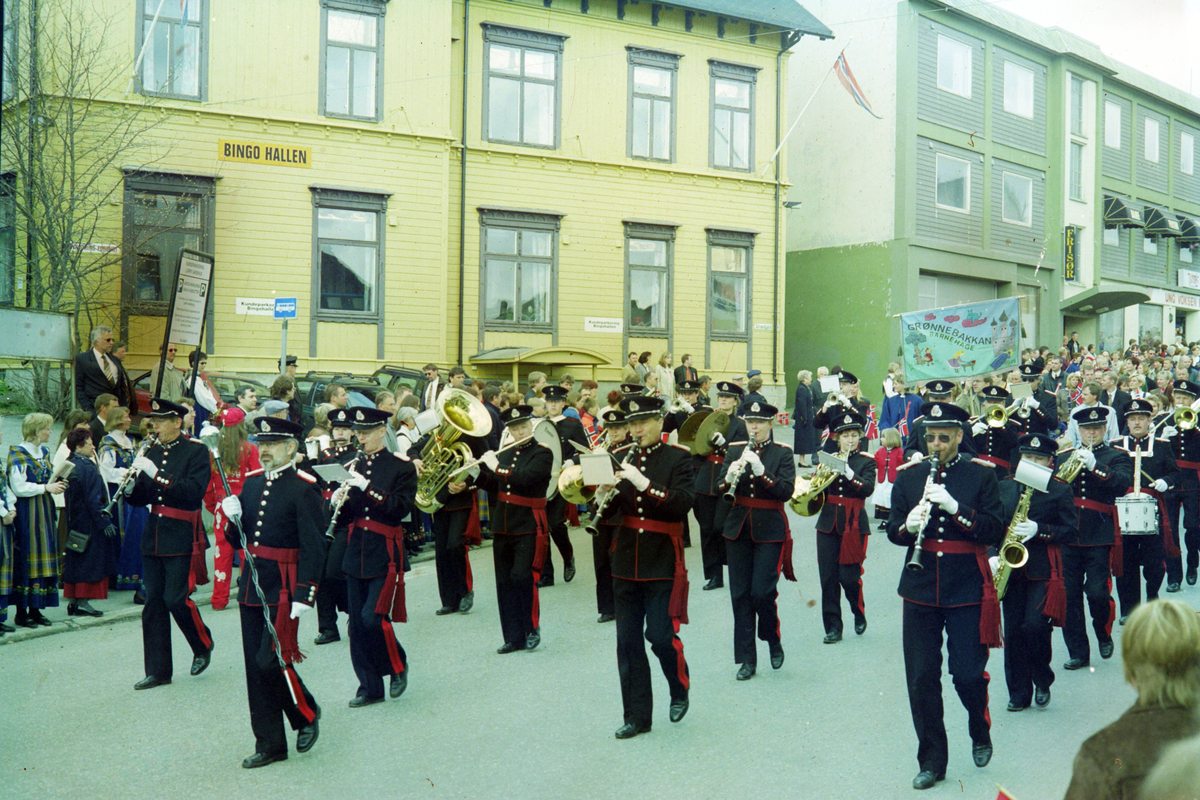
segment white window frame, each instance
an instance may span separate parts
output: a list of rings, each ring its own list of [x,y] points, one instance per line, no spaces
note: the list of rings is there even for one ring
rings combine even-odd
[[[1033,179],[1022,174],[1003,171],[1001,188],[1002,196],[1002,207],[1001,214],[1003,222],[1032,228],[1033,214],[1032,202],[1033,184]],[[1007,186],[1010,178],[1014,180],[1024,181],[1026,185],[1026,200],[1025,207],[1026,211],[1024,219],[1011,218],[1008,214],[1008,194]]]
[[[626,221],[625,226],[625,313],[627,330],[631,336],[641,335],[670,336],[672,328],[673,264],[676,227]],[[665,286],[665,296],[658,298],[662,313],[662,325],[644,325],[634,326],[632,316],[633,309],[632,302],[633,275],[634,271],[655,273]],[[661,266],[633,264],[631,258],[633,241],[643,241],[661,243],[665,251],[665,264]]]
[[[1161,127],[1158,120],[1147,116],[1144,120],[1144,141],[1143,156],[1144,160],[1153,163],[1159,163],[1160,158],[1159,147],[1159,139]]]
[[[557,324],[558,288],[561,217],[553,214],[489,208],[480,208],[480,291],[479,312],[481,329],[487,331],[501,330],[534,333],[555,333]],[[512,263],[516,292],[511,320],[491,319],[487,315],[489,261]],[[521,272],[523,264],[548,267],[548,285],[544,320],[522,321],[520,312],[525,299],[521,295]],[[489,228],[514,233],[516,237],[516,253],[488,252],[488,232]],[[521,241],[523,234],[548,234],[550,239],[550,256],[522,254]]]
[[[936,84],[939,89],[970,100],[972,96],[973,70],[973,48],[970,44],[943,34],[938,34]],[[965,52],[965,63],[954,63],[961,57]],[[943,83],[944,70],[949,80]]]
[[[679,55],[628,46],[628,63],[629,97],[627,125],[627,156],[632,159],[670,163],[675,161]],[[649,69],[667,73],[669,92],[667,96],[637,91],[636,73],[640,69]],[[665,132],[655,125],[654,108],[664,102],[669,109]],[[646,129],[639,130],[636,124],[635,106],[640,102],[648,104],[650,109],[645,121]],[[646,145],[646,154],[637,154],[634,147],[644,139]],[[664,138],[666,146],[665,158],[655,155]]]
[[[707,336],[710,341],[749,341],[752,333],[753,325],[753,254],[754,236],[747,233],[709,229],[707,236],[708,270],[708,287],[706,293]],[[741,331],[718,331],[714,329],[713,307],[715,303],[712,288],[718,275],[727,276],[726,280],[741,281],[744,295],[744,304],[740,311],[740,316],[742,327]],[[718,270],[713,268],[713,253],[717,249],[741,250],[745,269],[741,272]]]
[[[557,34],[498,25],[486,22],[482,24],[484,41],[483,64],[482,138],[486,141],[533,148],[554,150],[560,148],[562,114],[563,58],[566,36]],[[518,136],[514,139],[501,138],[499,134],[493,135],[491,128],[491,82],[493,78],[514,81],[519,84],[520,108],[518,112]],[[529,141],[525,131],[525,90],[527,85],[553,86],[552,130],[551,143]],[[490,66],[492,45],[521,50],[521,69],[519,75],[505,72],[493,74]],[[531,51],[552,56],[554,65],[554,79],[549,79],[534,75],[527,75],[525,66],[526,54]]]
[[[384,14],[386,7],[382,2],[366,3],[361,0],[322,0],[319,105],[318,113],[322,116],[336,118],[375,121],[382,119],[383,91]],[[329,15],[331,11],[338,14],[354,15],[366,18],[375,25],[375,45],[367,45],[329,39]],[[346,111],[330,111],[327,94],[329,88],[329,52],[333,48],[349,51],[347,82]],[[373,106],[369,113],[358,113],[365,110],[356,108],[354,104],[355,86],[359,80],[354,56],[360,53],[374,54],[374,84],[372,92]]]
[[[208,40],[210,32],[208,0],[190,0],[188,4],[188,17],[195,15],[196,20],[186,22],[187,28],[196,28],[196,56],[197,84],[195,93],[188,93],[176,90],[177,75],[171,74],[170,66],[165,90],[147,87],[144,78],[152,68],[154,43],[147,40],[147,33],[152,32],[154,36],[167,36],[167,52],[173,53],[181,49],[178,40],[180,31],[185,25],[179,18],[182,9],[169,3],[163,4],[156,24],[154,18],[160,4],[157,0],[137,0],[136,31],[135,41],[140,49],[144,44],[144,52],[140,68],[136,76],[137,90],[141,95],[203,101],[207,99],[207,68]]]
[[[971,193],[972,165],[970,161],[943,153],[935,153],[934,195],[935,206],[940,209],[948,210],[960,213],[970,214],[971,208]],[[938,179],[941,164],[943,159],[949,160],[963,164],[966,168],[964,179],[964,207],[958,207],[941,203],[938,199],[938,187],[941,183]]]
[[[1187,132],[1181,131],[1180,136],[1180,173],[1190,176],[1194,174],[1194,163],[1195,137],[1191,134]]]
[[[312,276],[312,317],[316,320],[331,322],[382,323],[385,303],[386,226],[385,221],[390,194],[365,191],[345,190],[312,186],[313,217],[312,224],[313,271]],[[322,304],[323,291],[322,280],[322,243],[330,246],[369,247],[375,250],[374,283],[369,288],[370,307],[362,309],[325,308]],[[321,209],[374,216],[374,239],[342,239],[321,235]]]
[[[717,61],[710,59],[710,116],[709,123],[710,145],[710,168],[743,172],[753,172],[755,162],[756,110],[757,68],[743,65]],[[745,118],[747,134],[745,149],[746,167],[733,165],[734,144],[731,139],[724,148],[719,140],[717,120],[718,111],[729,115],[731,135],[736,128],[735,121],[741,117]],[[748,96],[748,109],[720,102],[717,96],[717,81],[746,84]],[[718,162],[718,152],[726,150],[724,163]]]
[[[1035,76],[1033,70],[1009,60],[1004,60],[1004,88],[1003,107],[1005,112],[1028,119],[1033,119],[1034,113]]]
[[[1069,145],[1068,180],[1068,191],[1070,200],[1079,201],[1084,201],[1083,184],[1083,166],[1085,150],[1085,146],[1082,142],[1071,141]]]
[[[1121,105],[1107,99],[1105,103],[1104,138],[1104,145],[1109,148],[1120,150],[1122,135],[1122,118],[1123,110]]]

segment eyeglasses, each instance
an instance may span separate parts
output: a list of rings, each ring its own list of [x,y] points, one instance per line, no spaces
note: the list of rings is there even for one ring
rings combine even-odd
[[[924,438],[927,443],[941,442],[942,443],[949,443],[951,439],[951,434],[942,434],[926,433]]]

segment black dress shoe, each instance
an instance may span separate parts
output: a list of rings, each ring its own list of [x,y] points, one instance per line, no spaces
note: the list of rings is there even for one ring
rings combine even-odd
[[[1013,702],[1009,702],[1007,706],[1007,711],[1012,712],[1019,712],[1025,710],[1029,707],[1028,703],[1024,704],[1020,704]]]
[[[973,742],[972,751],[973,760],[975,765],[980,768],[985,767],[989,762],[993,753],[993,748],[991,742]]]
[[[945,776],[944,772],[939,774],[931,770],[922,770],[913,780],[913,788],[920,790],[928,789],[934,786],[938,782],[944,780]]]
[[[1076,670],[1088,667],[1089,665],[1089,661],[1085,659],[1073,658],[1063,664],[1063,669],[1068,670]]]
[[[191,676],[197,676],[207,669],[211,661],[211,655],[214,648],[215,650],[215,642],[207,651],[195,657],[190,670]]]
[[[784,662],[784,652],[780,642],[771,643],[769,647],[771,665],[773,669],[780,669]]]
[[[464,613],[468,612],[472,609],[473,605],[474,594],[473,591],[468,591],[463,597],[459,603],[458,610],[460,613]]]
[[[837,632],[827,633],[823,640],[823,643],[828,644],[837,643],[842,640],[842,632]]]
[[[497,654],[506,654],[525,649],[524,643],[519,644],[511,642],[507,642],[499,648],[498,647]]]
[[[171,677],[162,677],[150,675],[135,684],[134,690],[143,690],[153,688],[162,685],[166,685],[171,683]]]
[[[33,628],[37,627],[38,623],[30,618],[28,615],[17,614],[14,621],[16,625],[20,627]]]
[[[314,640],[315,645],[322,645],[335,642],[340,641],[340,633],[336,630],[324,630],[319,632],[318,636]]]
[[[136,590],[133,599],[133,603],[136,605],[145,605],[145,596],[140,590]]]
[[[748,680],[754,676],[756,672],[756,665],[746,664],[742,664],[736,675],[736,679],[740,681]]]
[[[296,742],[296,752],[303,753],[307,752],[312,748],[319,736],[319,721],[320,713],[318,709],[317,714],[312,723],[301,727],[298,732]]]
[[[74,603],[69,603],[67,607],[67,612],[68,616],[74,616],[79,613],[78,606]]]
[[[1043,689],[1035,686],[1034,703],[1040,708],[1047,707],[1051,699],[1050,689],[1048,687]]]
[[[706,591],[725,587],[722,578],[713,578],[704,584],[702,589]]]
[[[103,617],[103,612],[88,606],[75,605],[73,614],[81,616],[96,617]],[[68,615],[72,615],[72,606],[68,604]]]
[[[540,633],[540,629],[536,629],[527,635],[525,643],[525,650],[533,650],[539,645],[541,640]]]
[[[1185,576],[1186,582],[1193,587],[1197,582],[1198,572],[1197,568],[1187,568]]]
[[[689,698],[685,696],[681,698],[672,700],[669,709],[669,718],[672,723],[677,723],[681,721],[688,711],[689,705]]]
[[[1165,591],[1173,593],[1181,591],[1181,586],[1179,582],[1168,583]]]
[[[606,613],[599,615],[597,621],[599,623],[604,623],[611,622],[615,620],[615,615],[611,613]]]
[[[568,583],[572,581],[576,574],[576,569],[574,557],[570,558],[564,566],[564,581]]]
[[[444,606],[435,611],[435,615],[446,615],[458,612],[458,607]]]
[[[359,708],[384,702],[384,698],[382,696],[378,697],[370,697],[359,695],[352,699],[348,704],[350,708]]]
[[[52,622],[39,610],[35,610],[29,614],[30,620],[36,625],[47,626],[51,626]]]
[[[15,632],[15,628],[3,622],[0,622],[0,633],[11,633]]]
[[[651,730],[651,726],[647,725],[641,726],[630,723],[626,723],[615,732],[615,738],[620,739],[628,739],[643,733],[647,733]]]
[[[539,588],[545,588],[554,586],[554,578],[542,578],[535,584]]]
[[[854,630],[856,635],[862,635],[867,628],[867,621],[865,616],[855,617]]]
[[[287,753],[283,752],[274,754],[257,753],[243,760],[242,764],[243,768],[250,769],[262,767],[280,761],[287,760]]]
[[[407,687],[408,679],[408,670],[406,664],[404,671],[400,673],[391,675],[389,683],[389,694],[392,699],[398,698],[403,694]]]
[[[1113,655],[1114,649],[1114,643],[1111,639],[1098,643],[1098,649],[1100,654],[1103,659],[1109,659]]]

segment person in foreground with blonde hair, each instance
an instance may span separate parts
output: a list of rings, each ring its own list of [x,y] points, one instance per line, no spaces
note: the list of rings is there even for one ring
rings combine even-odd
[[[1126,680],[1137,692],[1137,701],[1119,719],[1086,740],[1075,757],[1072,779],[1064,800],[1096,800],[1136,798],[1143,780],[1155,765],[1165,745],[1195,734],[1199,728],[1196,711],[1200,701],[1200,617],[1192,607],[1180,601],[1159,599],[1141,605],[1131,614],[1122,634],[1122,656]]]

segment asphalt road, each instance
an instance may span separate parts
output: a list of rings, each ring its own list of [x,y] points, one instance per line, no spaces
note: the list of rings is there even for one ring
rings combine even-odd
[[[239,762],[254,749],[247,711],[237,611],[201,609],[217,643],[212,666],[201,677],[188,677],[189,650],[175,630],[176,679],[172,685],[135,693],[131,686],[143,676],[139,624],[115,621],[0,646],[0,773],[6,798],[80,797],[98,792],[128,797],[148,796],[294,798],[299,796],[472,798],[649,797],[873,798],[912,797],[916,745],[905,694],[896,585],[904,554],[879,534],[872,536],[864,579],[870,628],[859,638],[851,633],[838,645],[823,645],[811,519],[792,518],[799,583],[781,582],[780,606],[786,664],[774,672],[760,643],[760,673],[748,682],[735,682],[728,591],[701,592],[699,547],[687,551],[692,584],[691,623],[681,632],[692,675],[691,710],[679,725],[667,721],[666,687],[653,658],[656,703],[653,732],[624,742],[612,738],[622,721],[613,624],[597,624],[589,537],[579,528],[572,533],[580,572],[571,585],[561,582],[541,593],[543,642],[536,651],[501,656],[490,547],[472,554],[477,600],[471,614],[440,617],[432,562],[418,564],[407,580],[410,622],[396,627],[410,658],[410,688],[401,699],[354,711],[346,706],[357,689],[345,641],[314,647],[315,614],[302,619],[301,640],[309,656],[299,670],[324,710],[320,740],[311,752],[263,769],[244,771]],[[1060,797],[1068,784],[1074,754],[1083,738],[1115,719],[1134,699],[1123,681],[1119,656],[1074,674],[1059,670],[1066,649],[1055,633],[1057,679],[1050,708],[1007,714],[1002,651],[991,652],[994,759],[984,770],[973,767],[964,711],[946,677],[943,688],[951,749],[947,779],[928,794],[992,800],[1001,784],[1020,800]],[[1196,604],[1200,587],[1186,587],[1180,597]]]

